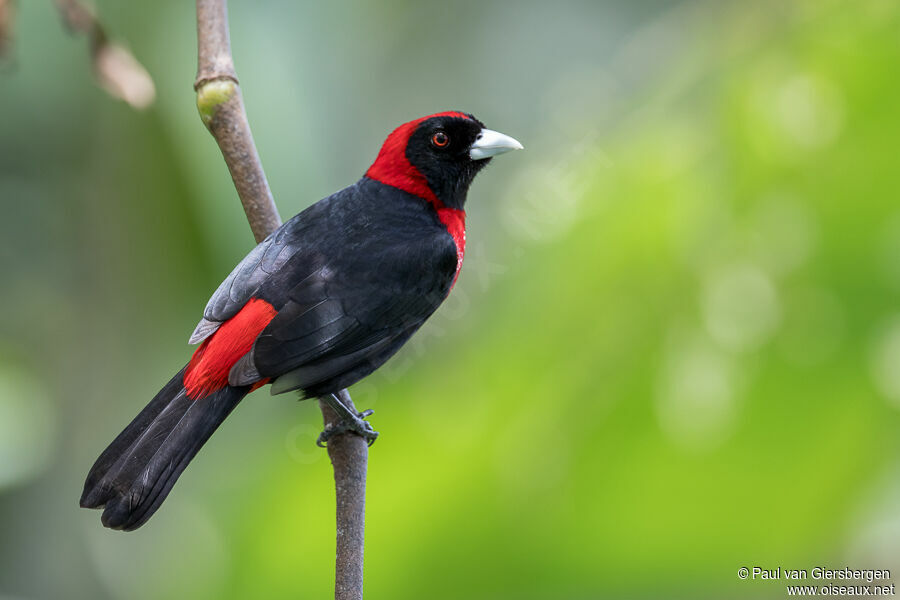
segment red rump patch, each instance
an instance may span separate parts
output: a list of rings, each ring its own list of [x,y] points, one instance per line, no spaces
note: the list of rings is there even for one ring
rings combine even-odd
[[[217,331],[200,345],[193,355],[183,375],[183,383],[189,398],[196,400],[225,387],[228,383],[229,372],[234,364],[251,349],[257,337],[277,313],[271,304],[261,299],[251,298],[236,315],[221,325]]]
[[[411,136],[422,122],[435,117],[450,117],[470,119],[468,115],[454,111],[448,111],[431,115],[403,124],[391,133],[383,145],[375,161],[366,174],[369,178],[402,190],[424,199],[433,205],[437,212],[439,218],[453,238],[457,248],[457,266],[454,284],[461,268],[465,251],[465,214],[464,210],[446,208],[428,185],[426,177],[410,163],[406,155],[406,149]]]

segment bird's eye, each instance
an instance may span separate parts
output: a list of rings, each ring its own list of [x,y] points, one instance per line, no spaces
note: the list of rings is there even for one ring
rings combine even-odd
[[[450,142],[450,138],[446,133],[442,131],[438,131],[433,135],[431,139],[431,143],[438,148],[444,148],[448,146]]]

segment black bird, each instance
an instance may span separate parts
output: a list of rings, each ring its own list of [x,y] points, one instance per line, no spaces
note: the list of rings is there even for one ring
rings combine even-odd
[[[98,458],[87,476],[80,506],[105,509],[100,520],[107,527],[129,531],[140,527],[157,510],[188,463],[224,419],[249,392],[270,382],[272,395],[298,389],[304,397],[321,397],[343,416],[347,428],[373,441],[377,435],[363,417],[343,405],[337,393],[367,376],[389,359],[443,302],[457,279],[465,251],[465,200],[470,183],[492,156],[523,147],[514,139],[486,128],[469,113],[443,112],[406,123],[390,133],[372,166],[358,182],[320,201],[293,217],[252,250],[215,291],[189,341],[200,345],[185,368],[178,372]]]

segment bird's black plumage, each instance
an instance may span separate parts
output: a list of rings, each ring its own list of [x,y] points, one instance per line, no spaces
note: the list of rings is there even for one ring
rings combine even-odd
[[[458,253],[452,237],[425,200],[365,177],[356,183],[308,209],[283,225],[281,245],[294,246],[284,266],[261,284],[254,295],[271,303],[279,311],[259,337],[253,348],[253,361],[261,378],[273,378],[277,392],[300,388],[309,397],[335,392],[352,384],[379,367],[431,315],[448,294],[455,274]],[[314,229],[305,225],[310,220],[316,223]],[[283,376],[291,385],[279,380]]]
[[[187,367],[177,374],[97,459],[86,480],[81,505],[94,508],[105,507],[103,523],[112,528],[131,530],[143,524],[160,505],[191,458],[252,387],[271,381],[273,394],[296,389],[308,397],[328,395],[356,383],[387,361],[444,301],[456,280],[464,246],[464,203],[470,182],[487,161],[471,159],[470,149],[484,130],[480,122],[463,113],[443,113],[401,125],[386,141],[375,163],[358,182],[320,201],[290,219],[249,253],[212,295],[190,342],[203,342]]]

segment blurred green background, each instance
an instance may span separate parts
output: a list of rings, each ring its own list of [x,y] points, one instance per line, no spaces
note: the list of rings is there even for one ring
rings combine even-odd
[[[351,392],[383,434],[371,452],[367,512],[366,589],[369,598],[781,598],[785,586],[738,580],[739,566],[894,568],[900,574],[900,159],[900,4],[892,0],[764,2],[289,2],[232,2],[232,44],[257,144],[284,218],[359,178],[394,125],[437,110],[462,109],[522,141],[527,150],[495,160],[470,193],[467,261],[451,299],[401,354]],[[84,39],[65,33],[50,1],[19,2],[13,49],[0,78],[0,599],[324,598],[331,596],[334,540],[333,490],[328,457],[313,445],[322,420],[315,404],[257,391],[229,419],[191,465],[160,512],[136,534],[102,529],[98,513],[77,508],[84,475],[100,451],[191,355],[186,341],[212,291],[253,242],[218,149],[199,121],[194,104],[195,28],[192,2],[96,3],[102,19],[145,65],[157,83],[157,103],[138,113],[94,86]]]

